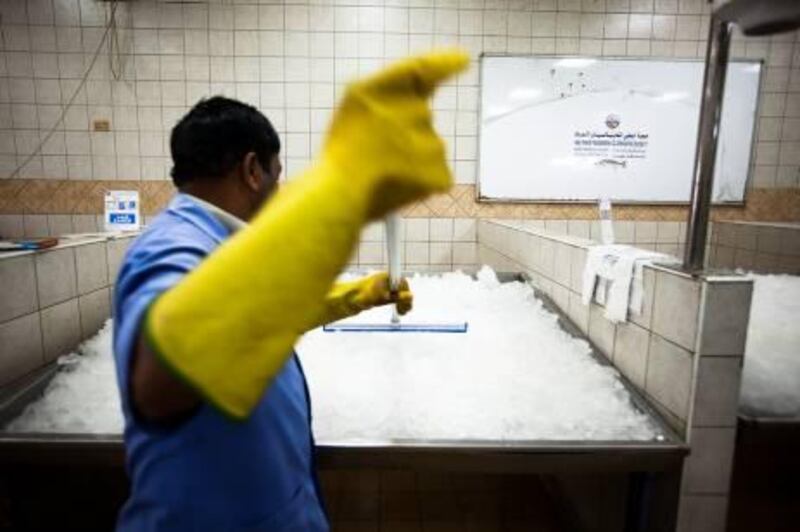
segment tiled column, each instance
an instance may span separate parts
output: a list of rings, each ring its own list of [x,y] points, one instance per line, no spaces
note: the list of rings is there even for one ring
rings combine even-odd
[[[691,447],[691,454],[684,464],[679,511],[678,532],[724,532],[735,439],[740,376],[749,314],[752,283],[744,277],[733,275],[696,278],[680,271],[658,266],[646,266],[644,272],[644,306],[642,315],[631,316],[631,322],[616,325],[606,319],[603,307],[593,302],[588,308],[580,302],[581,276],[587,249],[592,243],[509,222],[482,221],[479,226],[480,259],[498,269],[529,272],[536,287],[552,298],[617,369],[629,379]]]
[[[691,454],[685,462],[679,513],[679,532],[725,532],[727,508],[735,442],[739,389],[753,283],[740,277],[711,277],[704,279],[698,326],[695,361],[695,379],[691,421],[687,436],[691,447]]]

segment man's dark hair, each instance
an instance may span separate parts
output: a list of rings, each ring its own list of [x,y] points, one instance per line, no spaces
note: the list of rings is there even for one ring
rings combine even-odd
[[[200,101],[178,122],[171,132],[170,147],[173,163],[171,174],[174,184],[179,187],[192,180],[200,177],[219,178],[224,176],[240,163],[246,153],[254,152],[263,168],[269,172],[271,158],[280,151],[280,140],[270,121],[254,107],[235,100],[218,96]]]

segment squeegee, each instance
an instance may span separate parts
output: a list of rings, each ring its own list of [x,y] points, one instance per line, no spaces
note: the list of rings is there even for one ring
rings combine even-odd
[[[389,323],[371,323],[337,322],[323,326],[324,332],[400,332],[423,333],[466,333],[469,325],[465,322],[448,324],[440,323],[402,323],[395,304],[392,309],[392,315]],[[388,271],[391,290],[395,292],[399,289],[399,285],[401,281],[401,267],[402,263],[401,250],[400,220],[398,214],[389,214],[385,220],[387,249],[389,266]]]

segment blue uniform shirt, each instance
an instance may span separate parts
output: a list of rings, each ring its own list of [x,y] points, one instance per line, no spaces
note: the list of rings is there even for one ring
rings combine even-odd
[[[205,403],[192,416],[174,428],[162,429],[145,424],[133,415],[129,395],[130,363],[138,332],[145,311],[154,298],[176,284],[207,257],[231,233],[221,222],[189,196],[178,194],[170,204],[129,248],[118,277],[115,294],[114,354],[125,422],[124,436],[127,454],[127,467],[132,486],[130,497],[119,515],[117,531],[153,531],[328,531],[328,526],[316,477],[308,391],[300,363],[294,354],[266,391],[250,417],[242,422],[232,421]]]

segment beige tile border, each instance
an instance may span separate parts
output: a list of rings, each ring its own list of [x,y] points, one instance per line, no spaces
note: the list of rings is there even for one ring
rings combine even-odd
[[[0,214],[101,214],[103,193],[110,189],[140,190],[144,214],[153,214],[164,207],[174,192],[171,181],[95,180],[88,181],[29,179],[2,179],[0,183]],[[454,185],[448,193],[434,196],[404,209],[403,216],[408,217],[523,218],[538,219],[562,219],[591,220],[597,217],[595,206],[588,204],[536,204],[482,203],[476,202],[476,190],[474,185]],[[712,219],[718,220],[800,221],[800,189],[794,188],[750,189],[745,207],[720,207],[712,209]],[[632,206],[621,205],[615,208],[615,218],[619,220],[642,220],[685,221],[687,214],[687,207],[642,205]]]

